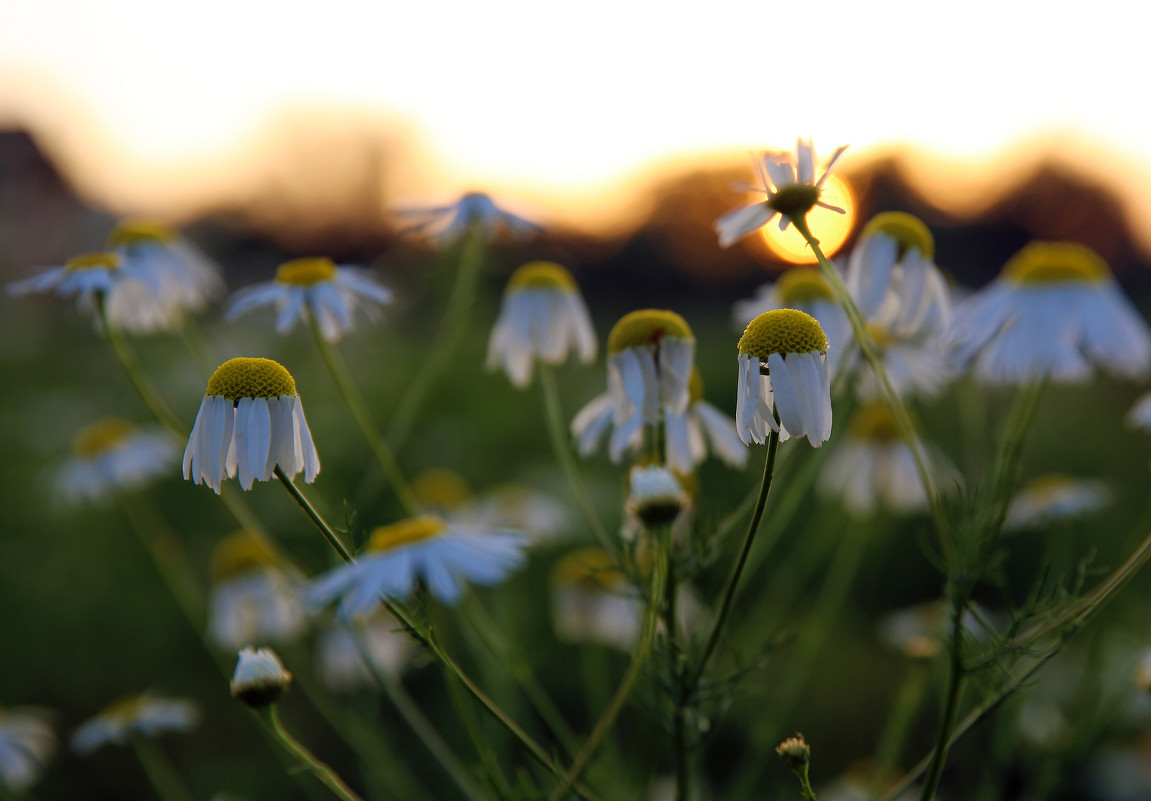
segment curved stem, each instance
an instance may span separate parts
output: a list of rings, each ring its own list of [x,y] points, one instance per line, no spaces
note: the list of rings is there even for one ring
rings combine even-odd
[[[354,561],[351,553],[338,536],[278,465],[274,469],[274,474],[284,486],[312,521],[327,541],[345,562]]]
[[[340,776],[325,763],[316,758],[311,752],[284,729],[280,721],[276,704],[272,704],[257,710],[257,714],[280,744],[308,770],[330,789],[341,801],[363,801],[360,797],[346,785]]]
[[[171,761],[155,741],[142,736],[135,736],[131,741],[135,752],[151,783],[163,801],[195,801],[195,797],[178,773]]]

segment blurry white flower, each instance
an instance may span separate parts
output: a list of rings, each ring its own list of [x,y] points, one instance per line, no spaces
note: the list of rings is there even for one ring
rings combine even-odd
[[[559,265],[551,262],[535,261],[522,266],[511,276],[504,295],[499,318],[490,337],[487,358],[487,369],[492,370],[502,367],[514,385],[523,389],[530,384],[535,359],[554,365],[562,364],[572,350],[576,350],[582,363],[589,364],[595,359],[596,338],[589,314],[578,287],[569,272]]]
[[[489,238],[501,229],[506,229],[514,238],[525,238],[543,230],[539,225],[499,208],[487,194],[476,192],[470,192],[463,195],[456,203],[443,206],[400,210],[395,212],[396,216],[411,221],[405,231],[426,234],[438,245],[445,245],[457,241],[473,226],[482,229]]]
[[[12,793],[24,793],[37,783],[46,764],[53,757],[58,745],[55,733],[42,710],[28,708],[0,709],[0,787]]]
[[[106,743],[125,744],[134,735],[152,737],[168,731],[183,731],[192,728],[198,720],[199,716],[197,709],[191,701],[180,699],[170,699],[146,693],[142,695],[123,699],[109,706],[98,715],[83,724],[74,732],[71,742],[73,750],[82,755],[90,754]]]
[[[1031,480],[1018,491],[1007,510],[1004,529],[1011,530],[1041,527],[1060,521],[1082,518],[1099,511],[1110,503],[1112,494],[1105,482],[1097,480],[1078,479],[1062,474],[1049,474]]]
[[[365,551],[356,562],[335,568],[312,582],[305,595],[305,604],[317,609],[340,597],[340,614],[352,616],[373,610],[380,602],[381,595],[404,599],[415,590],[418,582],[424,582],[435,598],[444,604],[455,604],[462,595],[465,581],[489,587],[504,580],[508,573],[522,565],[527,538],[520,532],[492,530],[447,523],[435,515],[423,515],[374,529]]]
[[[283,366],[272,360],[260,358],[234,358],[220,365],[210,379],[183,456],[183,476],[196,484],[205,483],[219,495],[222,480],[238,475],[242,489],[249,490],[254,480],[269,481],[277,465],[290,479],[303,469],[307,483],[311,483],[319,472],[320,466],[293,377]]]
[[[571,527],[571,512],[563,503],[550,494],[521,485],[505,484],[484,492],[462,507],[451,517],[461,523],[492,529],[506,529],[522,531],[528,534],[533,545],[556,540]]]
[[[672,471],[666,467],[656,465],[632,467],[629,476],[630,489],[627,504],[627,512],[646,527],[670,524],[690,505],[690,498]]]
[[[1090,377],[1092,363],[1127,378],[1143,378],[1151,367],[1151,331],[1111,276],[1109,268],[1097,254],[1082,245],[1071,243],[1032,242],[1009,260],[998,279],[963,302],[956,310],[949,337],[953,357],[961,367],[973,362],[976,377],[989,383],[1020,384],[1048,376],[1060,382],[1084,382]]]
[[[315,319],[324,338],[329,341],[336,341],[354,328],[354,312],[360,308],[372,322],[378,318],[377,307],[389,304],[392,299],[391,291],[375,282],[366,272],[357,267],[337,265],[328,258],[300,258],[279,265],[274,280],[241,289],[232,296],[224,319],[233,320],[253,309],[263,306],[274,306],[276,310],[276,332],[284,335],[297,323]]]
[[[1129,427],[1141,429],[1147,431],[1151,431],[1151,391],[1141,396],[1129,412],[1125,420],[1126,423]]]
[[[939,339],[919,337],[907,338],[897,336],[882,323],[869,323],[867,328],[885,368],[892,386],[897,394],[904,398],[919,397],[935,397],[955,376],[955,371],[947,360],[945,350]],[[861,400],[870,400],[882,397],[882,392],[873,370],[864,361],[859,353],[855,352],[843,369],[856,373],[855,392]]]
[[[769,429],[779,432],[781,442],[789,438],[806,436],[813,447],[818,447],[831,436],[832,416],[827,360],[828,341],[817,321],[809,315],[798,310],[782,309],[763,313],[749,324],[739,341],[736,425],[740,438],[745,444],[766,442]]]
[[[1105,746],[1092,756],[1085,772],[1086,776],[1084,783],[1090,798],[1100,801],[1147,801],[1151,796],[1151,737],[1144,735],[1137,742],[1125,747]]]
[[[282,643],[298,637],[306,626],[306,615],[298,595],[302,582],[284,566],[281,560],[264,541],[245,531],[239,531],[223,539],[213,551],[211,565],[212,580],[209,595],[208,636],[214,643],[227,650],[236,650],[246,645],[265,642]]]
[[[410,636],[403,631],[398,621],[381,608],[368,616],[362,615],[351,621],[336,619],[320,633],[316,643],[316,670],[326,687],[335,692],[348,692],[359,686],[375,686],[373,673],[365,662],[361,643],[376,671],[388,678],[399,678],[417,647]]]
[[[284,666],[275,652],[267,648],[255,649],[247,646],[239,652],[237,663],[230,685],[231,694],[253,708],[265,707],[277,700],[290,686],[292,675]]]
[[[949,618],[950,606],[946,600],[936,600],[896,610],[881,618],[878,629],[879,637],[884,644],[913,659],[930,659],[943,650],[949,637]],[[987,642],[994,634],[979,621],[989,617],[977,607],[978,614],[970,608],[964,612],[963,628],[976,642]]]
[[[167,473],[177,456],[176,446],[166,432],[151,426],[138,427],[121,418],[105,418],[80,430],[73,443],[73,455],[57,469],[55,479],[56,490],[66,501],[75,502],[81,500],[100,501],[118,492],[141,486]]]
[[[721,247],[729,247],[747,234],[757,230],[770,222],[777,214],[781,215],[779,226],[783,231],[794,218],[801,218],[816,205],[841,213],[845,210],[819,200],[822,187],[834,163],[847,147],[842,145],[835,151],[817,182],[814,177],[814,155],[811,142],[798,139],[794,158],[789,152],[765,151],[754,161],[760,185],[745,187],[750,191],[764,194],[767,199],[734,209],[718,218],[714,225]]]

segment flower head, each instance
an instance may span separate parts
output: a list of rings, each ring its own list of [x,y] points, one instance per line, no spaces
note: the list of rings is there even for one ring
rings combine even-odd
[[[1098,480],[1079,479],[1061,474],[1047,474],[1031,480],[1021,488],[1009,505],[1004,525],[1007,530],[1044,527],[1057,522],[1077,519],[1089,516],[1101,510],[1111,502],[1112,494],[1106,483]]]
[[[765,200],[740,207],[721,216],[714,224],[721,247],[727,248],[746,235],[768,224],[777,214],[781,215],[780,229],[784,230],[795,219],[801,219],[816,205],[841,213],[845,210],[819,200],[822,187],[834,163],[847,147],[843,146],[836,150],[817,182],[814,177],[814,152],[810,141],[798,139],[795,153],[765,151],[754,161],[760,185],[748,188],[767,196]]]
[[[449,523],[434,515],[426,514],[377,528],[372,533],[365,552],[356,562],[335,568],[313,582],[306,592],[305,603],[312,608],[322,607],[336,598],[341,598],[340,612],[347,617],[373,610],[383,596],[406,598],[414,591],[418,582],[423,582],[441,603],[454,604],[461,598],[465,581],[486,586],[497,584],[522,564],[527,538],[519,532],[494,530]]]
[[[1114,280],[1105,262],[1091,250],[1076,243],[1032,242],[1009,260],[996,280],[958,306],[948,339],[952,355],[960,367],[973,362],[977,377],[989,383],[1019,384],[1048,376],[1062,382],[1083,382],[1090,376],[1092,363],[1129,379],[1143,377],[1151,368],[1151,332]]]
[[[138,487],[166,473],[176,456],[175,444],[165,432],[150,426],[137,427],[121,418],[106,418],[86,427],[79,432],[73,442],[73,455],[61,465],[56,474],[55,484],[60,495],[70,502],[81,500],[100,501],[118,492]]]
[[[22,794],[36,784],[44,767],[54,754],[58,745],[56,735],[44,711],[36,709],[0,709],[0,787],[12,793]]]
[[[232,695],[253,708],[261,708],[275,702],[289,688],[293,675],[286,670],[278,656],[273,650],[266,648],[255,649],[248,647],[240,651],[236,667],[230,685]]]
[[[571,642],[589,641],[609,645],[627,651],[631,650],[639,633],[642,614],[642,600],[609,553],[601,549],[588,547],[572,551],[557,562],[552,573],[554,627],[559,638]]]
[[[525,238],[543,230],[540,226],[523,218],[499,208],[487,194],[476,192],[467,192],[455,203],[442,206],[401,210],[396,212],[397,216],[411,221],[405,231],[415,233],[426,233],[439,245],[445,245],[457,241],[472,227],[482,230],[489,238],[501,229],[506,229],[514,238]]]
[[[209,638],[223,649],[235,650],[254,642],[284,642],[299,636],[305,627],[306,617],[298,595],[300,582],[266,541],[247,531],[238,531],[221,540],[212,552],[208,631]]]
[[[272,360],[260,358],[234,358],[221,365],[210,379],[183,456],[183,476],[197,484],[203,482],[219,493],[222,480],[238,475],[242,489],[249,490],[254,480],[268,481],[278,466],[290,479],[303,469],[307,483],[311,483],[319,472],[320,466],[293,377],[283,366]]]
[[[818,321],[806,313],[791,309],[780,309],[763,313],[749,323],[738,344],[739,371],[736,420],[738,433],[745,444],[766,442],[768,430],[778,431],[781,439],[806,436],[813,447],[818,447],[831,436],[832,416],[827,361],[828,341]]]
[[[132,736],[152,737],[168,731],[183,731],[192,728],[198,720],[199,714],[194,704],[189,700],[164,698],[149,693],[125,698],[108,706],[98,715],[84,723],[74,732],[71,742],[72,747],[78,754],[90,754],[106,743],[123,744]]]
[[[596,338],[586,306],[570,273],[559,265],[551,262],[535,261],[522,266],[512,275],[505,292],[499,318],[492,332],[488,347],[487,366],[490,371],[502,366],[514,385],[522,388],[529,385],[535,358],[552,365],[563,364],[572,350],[576,350],[582,363],[587,364],[595,359]]]
[[[660,466],[638,466],[631,469],[630,476],[630,490],[627,505],[628,512],[646,528],[673,523],[690,504],[690,498],[670,469]]]
[[[274,280],[247,287],[237,292],[230,301],[225,318],[232,320],[258,307],[273,306],[276,310],[276,332],[285,335],[296,323],[315,319],[325,340],[336,341],[354,328],[354,312],[361,309],[372,322],[378,318],[377,307],[389,304],[392,299],[391,291],[377,283],[360,268],[340,265],[327,258],[300,258],[279,265]]]

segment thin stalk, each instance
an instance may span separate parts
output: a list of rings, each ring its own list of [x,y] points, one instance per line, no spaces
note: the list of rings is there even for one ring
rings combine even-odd
[[[304,746],[284,729],[279,718],[278,709],[274,703],[255,711],[261,720],[284,749],[343,801],[363,801],[356,793],[350,789],[338,774],[325,763],[319,760]]]
[[[354,561],[351,553],[336,533],[327,523],[278,465],[274,469],[274,474],[289,492],[331,546],[345,563]]]
[[[419,506],[392,451],[369,412],[362,396],[357,389],[339,353],[324,337],[315,316],[308,314],[310,326],[320,356],[368,444],[385,478],[407,515],[414,516],[419,513]]]
[[[899,762],[909,733],[922,704],[930,674],[928,660],[916,659],[911,666],[910,673],[900,690],[892,706],[876,748],[869,786],[872,796],[877,794],[886,778]]]
[[[162,801],[196,801],[195,797],[177,771],[171,761],[154,740],[141,736],[135,736],[131,740],[134,751],[149,779]]]
[[[676,801],[690,801],[690,764],[686,732],[686,712],[693,693],[687,682],[686,667],[677,621],[677,600],[678,589],[674,561],[669,558],[669,563],[665,593],[664,624],[667,637],[670,668],[676,684],[672,722],[672,742],[675,771]]]
[[[657,548],[651,582],[650,594],[639,637],[630,663],[621,682],[608,706],[597,721],[591,733],[555,791],[549,797],[550,801],[562,801],[568,794],[606,737],[641,675],[653,647],[668,579],[670,541],[670,527],[665,526],[657,532]]]
[[[209,358],[204,335],[191,317],[187,316],[177,325],[177,332],[182,342],[206,382],[215,369],[212,365],[217,362]]]
[[[958,717],[959,702],[962,694],[965,672],[962,656],[961,640],[963,633],[963,619],[966,608],[966,598],[954,600],[952,607],[949,680],[945,704],[938,731],[936,744],[926,781],[920,796],[921,801],[932,801],[938,788]]]

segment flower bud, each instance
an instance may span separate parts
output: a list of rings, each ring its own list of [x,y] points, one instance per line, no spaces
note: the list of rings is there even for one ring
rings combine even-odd
[[[241,650],[231,685],[231,694],[253,708],[262,708],[274,703],[288,688],[292,679],[291,673],[285,669],[275,652],[268,648],[256,649],[248,647]]]

